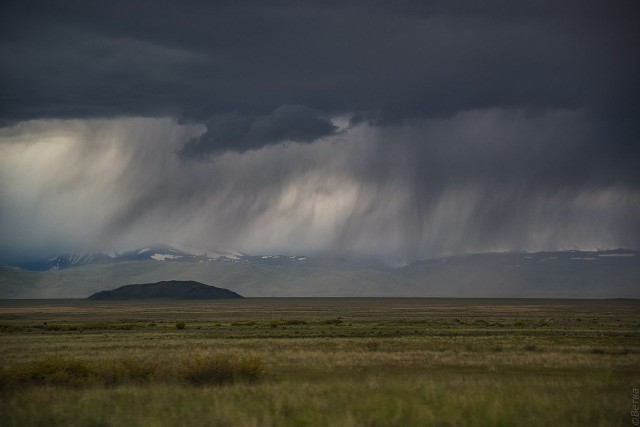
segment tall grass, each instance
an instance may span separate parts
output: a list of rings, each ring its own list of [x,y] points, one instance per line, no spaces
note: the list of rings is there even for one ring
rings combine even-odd
[[[628,395],[623,380],[612,380],[598,375],[564,378],[528,374],[489,376],[485,373],[432,373],[426,376],[408,372],[400,375],[390,375],[380,372],[361,380],[348,377],[326,381],[301,382],[297,381],[261,382],[250,387],[241,382],[223,387],[197,387],[175,384],[156,383],[146,386],[71,388],[30,387],[0,399],[0,412],[3,426],[60,426],[77,425],[212,426],[407,426],[596,426],[631,425],[623,402]]]
[[[179,369],[179,377],[195,385],[219,384],[232,383],[238,381],[246,381],[253,382],[259,379],[263,375],[264,371],[262,367],[261,360],[257,357],[251,357],[235,360],[219,356],[214,357],[200,357],[186,360]]]
[[[206,357],[202,356],[186,359],[176,364],[162,363],[126,358],[109,360],[98,363],[75,359],[51,358],[24,363],[4,368],[0,373],[0,388],[6,390],[14,389],[23,386],[38,386],[42,385],[59,386],[110,386],[126,384],[141,384],[153,382],[180,383],[199,385],[218,385],[237,382],[255,382],[265,374],[260,357],[233,358],[220,355]]]
[[[0,375],[0,387],[6,388],[24,385],[60,385],[77,386],[95,382],[98,378],[97,372],[93,366],[84,361],[78,360],[52,359],[45,359],[15,366],[12,368],[3,370]]]

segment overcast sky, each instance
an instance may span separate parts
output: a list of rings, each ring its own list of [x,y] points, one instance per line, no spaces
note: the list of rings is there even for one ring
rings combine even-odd
[[[285,253],[373,257],[394,261],[482,251],[640,248],[640,4],[637,0],[587,1],[238,1],[148,1],[114,2],[80,1],[3,1],[0,24],[0,260],[63,251],[125,250],[156,242],[204,250],[231,249],[252,253]]]

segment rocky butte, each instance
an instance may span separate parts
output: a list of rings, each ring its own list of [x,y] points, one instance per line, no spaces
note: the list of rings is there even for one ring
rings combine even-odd
[[[244,298],[240,295],[227,289],[211,286],[195,281],[163,281],[155,283],[126,285],[115,289],[102,291],[93,294],[87,299],[96,300],[118,300],[141,299],[187,299],[191,300],[198,299],[233,299]]]

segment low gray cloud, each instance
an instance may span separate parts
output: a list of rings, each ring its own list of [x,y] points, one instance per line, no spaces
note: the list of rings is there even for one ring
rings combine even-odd
[[[183,158],[207,159],[212,155],[220,154],[227,151],[242,152],[263,147],[267,145],[286,142],[308,143],[325,136],[335,133],[337,129],[329,120],[311,108],[299,105],[289,105],[276,108],[271,114],[254,117],[236,114],[216,115],[206,122],[207,131],[203,134],[186,142],[178,153]]]
[[[640,65],[635,51],[640,38],[637,24],[640,9],[634,0],[604,3],[576,1],[525,1],[510,5],[502,1],[485,2],[480,8],[472,1],[444,2],[400,1],[391,3],[359,0],[343,2],[285,1],[267,4],[263,2],[174,2],[134,3],[117,6],[83,1],[45,2],[4,1],[0,45],[4,65],[0,73],[4,88],[0,116],[5,122],[38,118],[82,118],[176,115],[188,120],[203,121],[220,114],[263,116],[284,105],[305,105],[332,115],[366,113],[382,124],[414,117],[447,116],[459,111],[491,107],[586,108],[632,117],[639,88]]]

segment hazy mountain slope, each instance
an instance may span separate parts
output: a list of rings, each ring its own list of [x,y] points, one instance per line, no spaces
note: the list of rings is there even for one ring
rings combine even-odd
[[[636,251],[523,253],[493,253],[453,257],[417,262],[401,268],[394,268],[341,260],[281,257],[249,257],[238,262],[178,262],[146,260],[91,264],[41,272],[26,271],[15,268],[0,268],[0,298],[84,298],[98,291],[112,289],[131,283],[146,283],[170,280],[193,280],[229,289],[249,297],[289,296],[408,296],[479,297],[545,297],[640,298],[640,254]]]
[[[626,251],[592,252],[575,251],[528,253],[500,253],[478,254],[425,261],[412,264],[401,271],[401,275],[422,289],[426,287],[432,292],[445,296],[462,295],[473,297],[482,297],[490,295],[498,295],[504,297],[532,296],[539,297],[581,297],[585,298],[640,297],[640,257],[638,251]]]
[[[34,272],[15,269],[11,269],[11,275],[1,273],[0,298],[83,298],[100,290],[112,289],[125,284],[151,282],[166,280],[193,280],[227,288],[247,296],[355,296],[364,293],[378,296],[387,295],[389,284],[399,280],[393,276],[380,274],[367,270],[363,271],[355,264],[321,262],[317,265],[296,266],[292,265],[284,266],[263,265],[250,262],[222,264],[212,263],[161,263],[153,261],[138,261],[113,264],[89,265],[46,272]]]
[[[23,270],[15,267],[0,267],[0,298],[39,298],[42,294],[42,290],[38,284],[46,278],[40,273]]]

